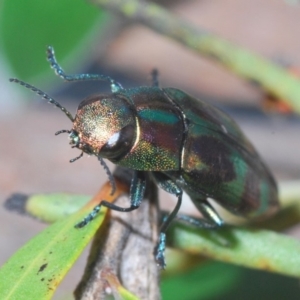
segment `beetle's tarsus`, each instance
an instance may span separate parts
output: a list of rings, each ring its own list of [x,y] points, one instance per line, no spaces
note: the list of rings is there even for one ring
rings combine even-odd
[[[75,225],[74,227],[77,228],[82,228],[92,221],[97,215],[100,211],[101,207],[100,203],[99,205],[95,206],[93,210],[80,222]]]
[[[129,212],[134,210],[138,208],[141,202],[139,198],[137,204],[133,201],[137,201],[137,198],[136,200],[134,196],[132,201],[130,207],[121,207],[109,202],[105,200],[103,200],[96,206],[94,208],[83,220],[75,225],[75,228],[81,228],[85,226],[89,223],[96,217],[100,210],[102,206],[107,208],[113,210],[121,212]],[[142,199],[143,199],[144,193],[144,186],[145,182],[143,180],[144,178],[141,179],[143,182],[138,185],[137,188],[138,193],[141,198]],[[142,172],[141,172],[139,173],[144,173]]]
[[[165,257],[166,239],[166,234],[162,232],[161,234],[160,232],[159,240],[157,245],[155,249],[155,254],[154,252],[155,258],[157,263],[160,268],[165,269],[166,267]]]

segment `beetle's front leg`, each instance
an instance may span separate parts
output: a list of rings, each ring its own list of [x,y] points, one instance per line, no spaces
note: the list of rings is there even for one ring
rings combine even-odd
[[[128,212],[132,211],[136,209],[140,206],[141,202],[144,197],[145,190],[146,186],[146,180],[145,173],[141,171],[135,171],[134,174],[133,178],[131,182],[130,193],[130,207],[124,208],[116,205],[107,201],[103,200],[96,206],[94,208],[91,213],[86,216],[83,220],[75,225],[75,228],[81,228],[85,226],[94,219],[99,212],[102,206],[106,207],[110,209],[122,212]]]

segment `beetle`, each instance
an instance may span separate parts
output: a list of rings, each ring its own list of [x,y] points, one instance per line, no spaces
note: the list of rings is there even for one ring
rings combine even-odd
[[[203,216],[202,220],[184,216],[180,218],[201,228],[219,228],[225,223],[208,201],[210,197],[234,214],[249,218],[262,218],[275,213],[279,207],[277,187],[274,178],[254,148],[233,119],[220,110],[175,88],[159,88],[157,72],[153,72],[153,85],[126,89],[110,77],[98,74],[89,74],[67,75],[57,62],[51,45],[47,49],[47,59],[57,75],[66,81],[103,80],[110,83],[112,93],[105,93],[89,96],[80,103],[75,117],[55,100],[37,88],[17,79],[9,79],[32,90],[62,110],[73,124],[72,130],[60,130],[55,134],[68,133],[71,146],[82,150],[81,154],[70,162],[75,161],[85,153],[98,157],[103,164],[103,158],[108,159],[115,164],[132,169],[134,173],[130,190],[130,206],[125,208],[103,200],[79,223],[74,226],[80,228],[88,224],[97,214],[102,206],[118,211],[127,212],[137,209],[142,201],[146,185],[146,173],[149,173],[161,188],[178,198],[174,210],[163,220],[155,253],[156,261],[163,269],[166,265],[164,256],[166,240],[166,231],[171,221],[176,217],[182,202],[182,192],[186,192]],[[108,168],[104,165],[109,175],[111,178]]]

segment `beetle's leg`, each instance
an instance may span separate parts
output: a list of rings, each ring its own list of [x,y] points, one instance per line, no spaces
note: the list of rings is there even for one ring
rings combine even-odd
[[[164,255],[166,246],[166,231],[168,227],[172,221],[176,216],[180,208],[182,201],[182,189],[173,181],[166,176],[161,173],[157,172],[152,172],[153,175],[158,185],[164,190],[171,194],[175,195],[178,199],[175,207],[169,215],[165,217],[161,226],[159,238],[157,245],[155,249],[155,257],[158,264],[162,269],[166,267],[165,259]]]
[[[116,92],[122,89],[123,89],[122,85],[114,80],[108,76],[103,75],[99,74],[83,74],[67,75],[58,63],[55,57],[55,55],[54,50],[52,46],[48,46],[46,51],[47,55],[47,60],[49,61],[51,68],[53,68],[56,74],[62,78],[67,81],[76,81],[95,80],[99,80],[106,81],[110,82],[112,92]]]
[[[152,79],[152,86],[155,87],[159,87],[158,72],[158,70],[157,69],[153,69],[151,73]]]
[[[116,205],[107,201],[103,200],[96,206],[94,208],[91,213],[86,216],[83,220],[75,225],[76,228],[81,228],[85,226],[94,219],[99,212],[102,206],[106,207],[110,209],[122,212],[129,212],[134,210],[138,208],[144,196],[145,189],[146,185],[146,180],[145,173],[141,171],[135,171],[134,176],[131,183],[130,192],[130,207],[124,208]]]
[[[202,214],[204,218],[202,219],[192,218],[194,217],[183,215],[176,215],[179,220],[192,225],[200,228],[211,229],[217,228],[223,225],[225,223],[224,222],[215,210],[207,200],[201,199],[197,199],[197,201],[192,202],[197,203],[197,207]]]

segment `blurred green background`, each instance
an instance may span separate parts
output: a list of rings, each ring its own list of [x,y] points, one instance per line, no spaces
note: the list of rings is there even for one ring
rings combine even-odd
[[[99,36],[101,24],[105,25],[109,16],[102,11],[80,0],[73,0],[55,1],[47,0],[42,2],[35,0],[24,1],[16,0],[11,1],[2,1],[0,24],[1,44],[2,57],[6,59],[8,63],[7,65],[16,76],[28,81],[34,78],[39,78],[47,73],[48,77],[50,73],[49,65],[45,64],[45,50],[47,45],[52,45],[59,54],[61,61],[67,60],[67,65],[73,65],[80,52],[85,52],[87,45],[91,45],[98,34]],[[87,61],[86,57],[83,62]]]

